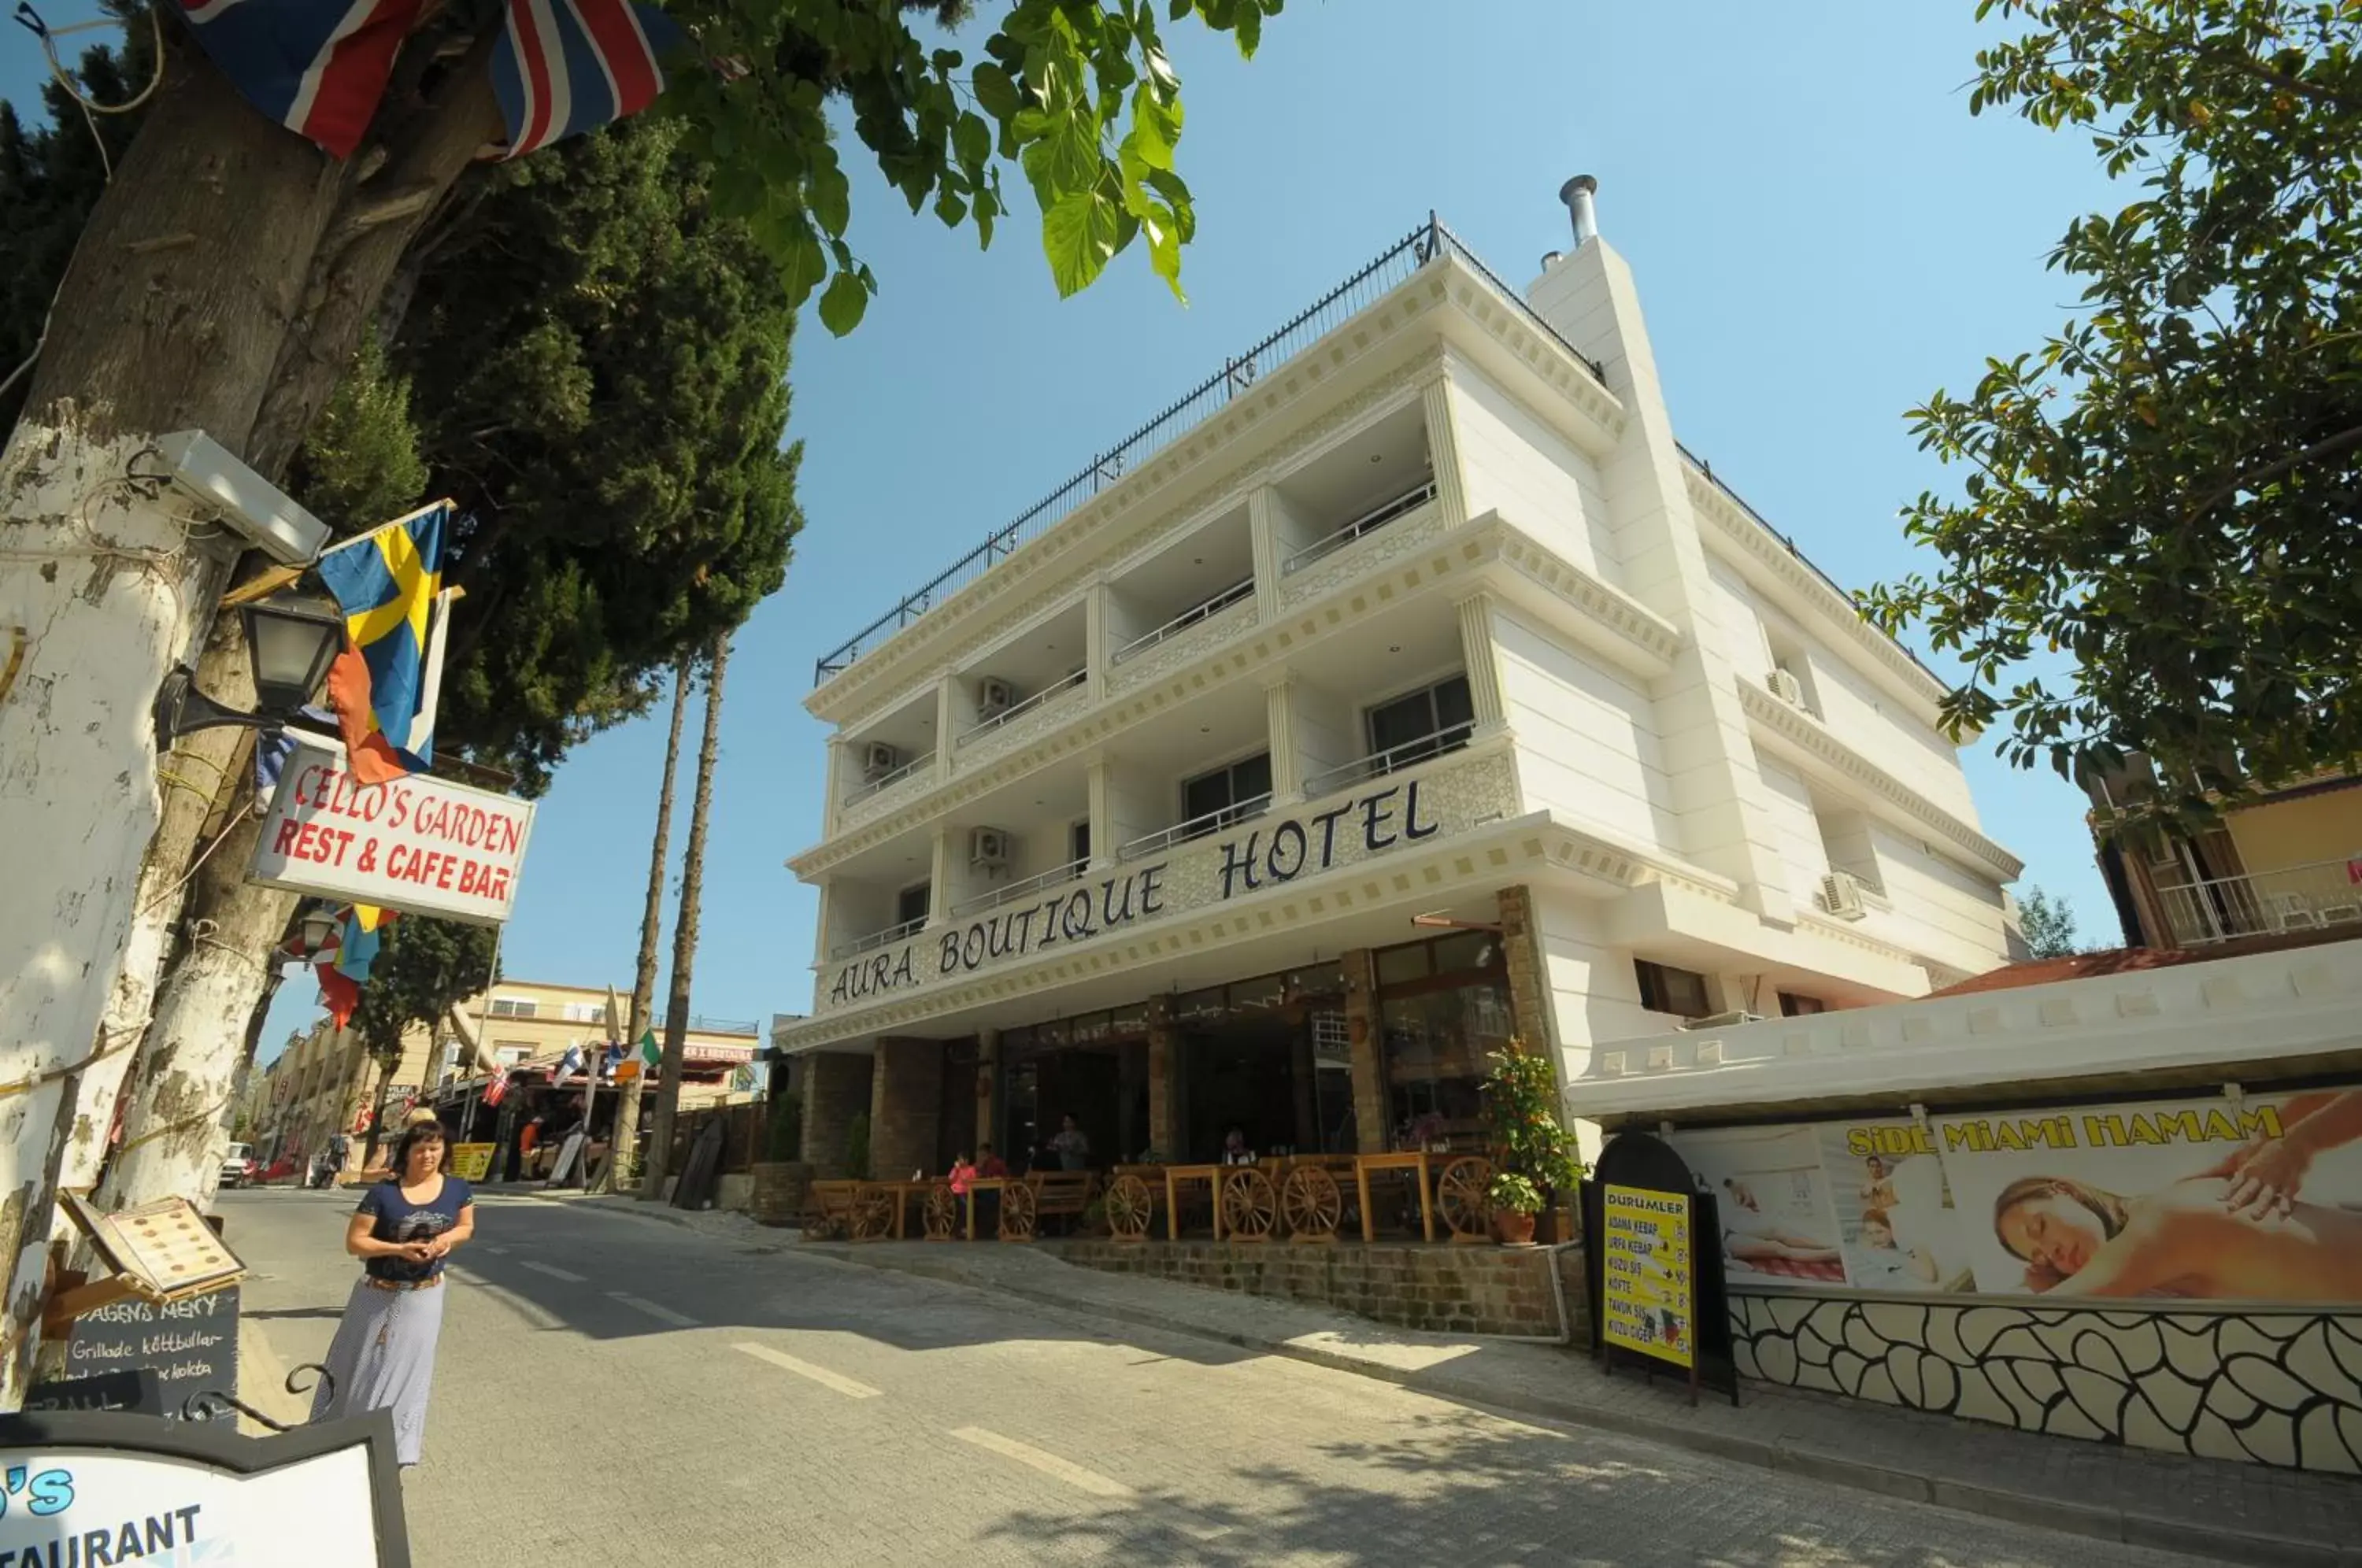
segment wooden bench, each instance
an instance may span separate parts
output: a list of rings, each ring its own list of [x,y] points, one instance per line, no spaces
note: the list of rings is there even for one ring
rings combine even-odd
[[[1029,1176],[1026,1182],[1033,1196],[1033,1219],[1037,1229],[1041,1219],[1052,1216],[1082,1217],[1098,1194],[1098,1183],[1096,1174],[1088,1171],[1037,1171]]]

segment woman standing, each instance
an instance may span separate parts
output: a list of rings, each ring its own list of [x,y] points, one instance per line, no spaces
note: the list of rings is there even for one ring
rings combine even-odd
[[[327,1356],[328,1377],[315,1397],[312,1419],[337,1419],[381,1408],[392,1411],[398,1461],[405,1469],[419,1463],[425,1417],[443,1309],[444,1262],[453,1248],[473,1237],[472,1194],[467,1183],[444,1172],[448,1148],[440,1125],[426,1123],[407,1128],[395,1151],[392,1179],[368,1188],[348,1227],[345,1250],[364,1261],[364,1277],[356,1283]]]

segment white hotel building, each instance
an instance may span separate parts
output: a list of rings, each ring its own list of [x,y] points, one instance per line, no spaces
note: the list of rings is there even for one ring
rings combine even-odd
[[[1485,1054],[1512,1033],[1551,1049],[1571,1081],[1600,1043],[1661,1033],[1689,1017],[1811,1011],[1916,997],[2006,960],[2004,893],[2020,863],[1982,833],[1954,748],[1936,729],[1939,683],[1674,439],[1630,270],[1594,231],[1588,180],[1569,182],[1577,241],[1519,296],[1431,222],[822,664],[808,710],[833,727],[820,841],[789,863],[821,896],[811,1014],[778,1030],[806,1087],[805,1155],[826,1174],[842,1165],[848,1122],[866,1111],[874,1171],[936,1170],[982,1141],[1022,1152],[1076,1114],[1098,1159],[1209,1159],[1233,1125],[1258,1149],[1383,1150],[1411,1135],[1473,1140]]]

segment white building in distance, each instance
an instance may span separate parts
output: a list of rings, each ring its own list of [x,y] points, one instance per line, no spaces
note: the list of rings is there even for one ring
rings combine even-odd
[[[820,840],[789,864],[821,893],[814,1005],[774,1039],[803,1061],[805,1157],[835,1171],[852,1119],[866,1112],[874,1172],[936,1171],[984,1141],[1021,1156],[1075,1115],[1098,1162],[1210,1159],[1233,1127],[1255,1148],[1340,1153],[1475,1139],[1485,1055],[1513,1034],[1551,1049],[1572,1082],[1597,1043],[1659,1033],[1684,1018],[1811,1011],[1916,997],[2006,960],[2003,889],[2021,864],[1982,833],[1954,747],[1936,729],[1940,683],[1674,439],[1630,271],[1591,225],[1591,182],[1568,183],[1578,240],[1519,296],[1432,221],[826,659],[806,706],[833,728]]]

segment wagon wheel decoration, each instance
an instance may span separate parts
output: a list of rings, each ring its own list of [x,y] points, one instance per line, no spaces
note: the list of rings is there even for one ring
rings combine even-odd
[[[925,1198],[922,1213],[925,1238],[931,1241],[945,1241],[953,1239],[958,1232],[962,1218],[961,1199],[947,1183],[937,1183],[929,1187]]]
[[[1146,1237],[1152,1221],[1153,1198],[1147,1183],[1136,1175],[1126,1174],[1117,1177],[1107,1191],[1104,1213],[1113,1239],[1125,1242],[1143,1241]]]
[[[998,1237],[1002,1241],[1032,1241],[1035,1235],[1037,1214],[1037,1199],[1032,1187],[1014,1183],[1001,1189]]]
[[[1220,1208],[1223,1237],[1247,1241],[1265,1240],[1274,1231],[1278,1221],[1278,1197],[1268,1176],[1251,1165],[1231,1170],[1225,1175],[1221,1187]]]
[[[877,1187],[865,1187],[857,1191],[853,1201],[851,1216],[851,1234],[854,1241],[879,1240],[889,1233],[893,1224],[895,1199],[890,1194]]]
[[[1492,1176],[1491,1161],[1478,1156],[1462,1156],[1447,1163],[1437,1183],[1436,1204],[1438,1212],[1455,1239],[1483,1239],[1489,1228],[1490,1204],[1486,1194]]]
[[[1281,1189],[1281,1209],[1291,1237],[1297,1240],[1333,1240],[1342,1220],[1343,1200],[1340,1187],[1329,1172],[1317,1166],[1304,1166],[1289,1173]]]

